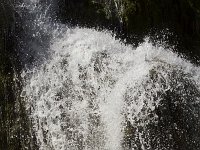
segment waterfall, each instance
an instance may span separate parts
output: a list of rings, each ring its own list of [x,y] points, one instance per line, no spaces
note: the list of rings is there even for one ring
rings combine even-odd
[[[171,133],[165,135],[169,140],[167,144],[162,144],[162,133],[155,134],[153,127],[157,127],[163,119],[162,116],[162,111],[170,96],[170,100],[176,107],[184,105],[187,112],[195,123],[192,126],[198,131],[199,124],[200,88],[200,68],[177,54],[170,49],[166,49],[161,46],[154,46],[147,38],[144,43],[135,48],[117,39],[108,31],[98,31],[92,29],[77,27],[72,29],[58,23],[54,22],[45,15],[47,10],[40,9],[39,1],[34,0],[24,3],[30,14],[35,15],[35,26],[31,33],[41,44],[47,45],[44,55],[34,55],[42,60],[39,64],[35,63],[32,67],[24,69],[21,75],[23,80],[23,89],[21,95],[26,104],[26,109],[32,123],[39,149],[44,150],[124,150],[132,149],[136,150],[143,149],[169,149],[170,145],[174,142]],[[199,143],[198,133],[194,134],[189,137]],[[41,33],[49,36],[47,41],[41,40]],[[33,48],[40,54],[43,49],[37,46]],[[179,128],[179,125],[174,122],[173,126]],[[155,141],[156,148],[153,146],[152,141]],[[191,127],[191,123],[187,125]],[[171,111],[170,108],[166,111]]]

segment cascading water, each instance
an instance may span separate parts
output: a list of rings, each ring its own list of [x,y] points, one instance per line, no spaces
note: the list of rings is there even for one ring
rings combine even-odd
[[[34,36],[39,32],[48,29],[49,41],[44,42],[48,42],[47,55],[41,65],[37,65],[26,70],[22,74],[24,85],[21,95],[24,99],[28,113],[33,125],[33,130],[40,150],[48,150],[52,149],[59,150],[111,150],[132,149],[136,150],[157,149],[173,149],[175,139],[170,131],[165,136],[166,140],[163,141],[163,136],[160,132],[162,127],[159,127],[160,123],[164,120],[162,108],[168,108],[169,114],[174,112],[164,105],[170,101],[175,106],[184,106],[183,114],[190,114],[190,118],[188,127],[194,126],[194,131],[198,131],[199,125],[200,107],[200,68],[192,64],[171,51],[167,50],[162,47],[153,46],[148,40],[135,49],[130,45],[126,45],[113,37],[108,31],[96,31],[93,29],[81,28],[77,27],[72,29],[58,25],[50,28],[53,23],[44,20],[37,12],[37,26],[42,28],[35,28]],[[27,5],[30,13],[39,10],[35,7],[38,1],[32,1]],[[200,142],[198,133],[193,133],[187,141],[192,140],[192,144]],[[179,131],[179,122],[174,121],[173,127],[176,127]],[[172,128],[171,123],[168,128]]]

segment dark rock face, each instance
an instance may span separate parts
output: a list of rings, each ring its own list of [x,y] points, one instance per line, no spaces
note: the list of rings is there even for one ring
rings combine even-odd
[[[21,69],[17,54],[18,54],[17,49],[18,34],[20,30],[18,25],[18,21],[16,20],[17,16],[16,12],[14,10],[14,1],[3,0],[0,4],[0,63],[0,136],[0,150],[36,149],[36,146],[34,149],[33,143],[30,132],[30,124],[28,119],[26,113],[23,102],[21,101],[19,97],[21,84],[19,80],[20,80],[19,74]]]
[[[85,26],[92,27],[99,25],[100,26],[104,24],[107,24],[108,20],[105,17],[105,12],[102,11],[103,7],[102,6],[98,4],[94,4],[89,0],[78,0],[74,1],[70,0],[59,0],[58,3],[59,9],[57,13],[58,14],[58,18],[62,20],[61,21],[66,23],[66,22],[70,25],[74,26],[75,25]],[[99,9],[100,8],[101,8],[100,11]],[[99,10],[99,12],[97,12],[98,10]]]

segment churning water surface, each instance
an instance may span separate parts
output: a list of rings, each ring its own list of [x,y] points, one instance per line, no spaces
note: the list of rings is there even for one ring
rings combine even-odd
[[[160,135],[154,135],[151,131],[151,125],[158,126],[161,117],[157,110],[163,105],[163,101],[167,101],[166,95],[172,92],[171,100],[174,105],[188,105],[188,109],[184,108],[192,115],[193,120],[199,121],[200,85],[200,68],[179,56],[170,49],[166,49],[161,46],[154,46],[147,40],[136,48],[125,44],[115,38],[109,31],[97,31],[94,29],[83,28],[77,27],[72,29],[45,19],[47,12],[40,9],[38,1],[25,1],[22,7],[26,7],[30,14],[35,14],[35,25],[31,33],[33,37],[40,40],[40,33],[44,34],[48,34],[48,40],[41,40],[40,44],[49,45],[44,49],[48,52],[42,55],[43,60],[39,65],[35,65],[24,70],[22,74],[23,82],[23,89],[21,95],[26,104],[27,112],[33,125],[33,131],[36,137],[37,143],[41,150],[113,150],[132,149],[136,150],[157,149],[170,149],[168,144],[162,145],[162,141],[157,141],[157,147],[152,148],[152,142],[153,138],[158,140]],[[195,142],[199,142],[198,135],[194,134],[189,138]],[[173,144],[173,135],[169,132],[167,136],[169,140],[169,144]],[[34,46],[37,52],[41,51],[40,47]],[[199,128],[199,123],[196,124],[195,128]],[[173,94],[178,96],[178,98],[173,98]]]

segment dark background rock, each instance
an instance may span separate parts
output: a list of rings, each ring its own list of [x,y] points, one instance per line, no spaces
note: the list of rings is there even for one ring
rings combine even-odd
[[[28,120],[26,111],[23,102],[19,97],[21,86],[20,80],[20,76],[21,66],[18,57],[18,49],[17,51],[18,43],[18,38],[20,31],[19,20],[16,19],[18,15],[14,9],[14,1],[8,0],[1,0],[0,3],[0,150],[9,150],[32,149],[36,149],[36,145],[35,147],[32,136],[30,132],[31,128],[30,127],[30,121]]]

